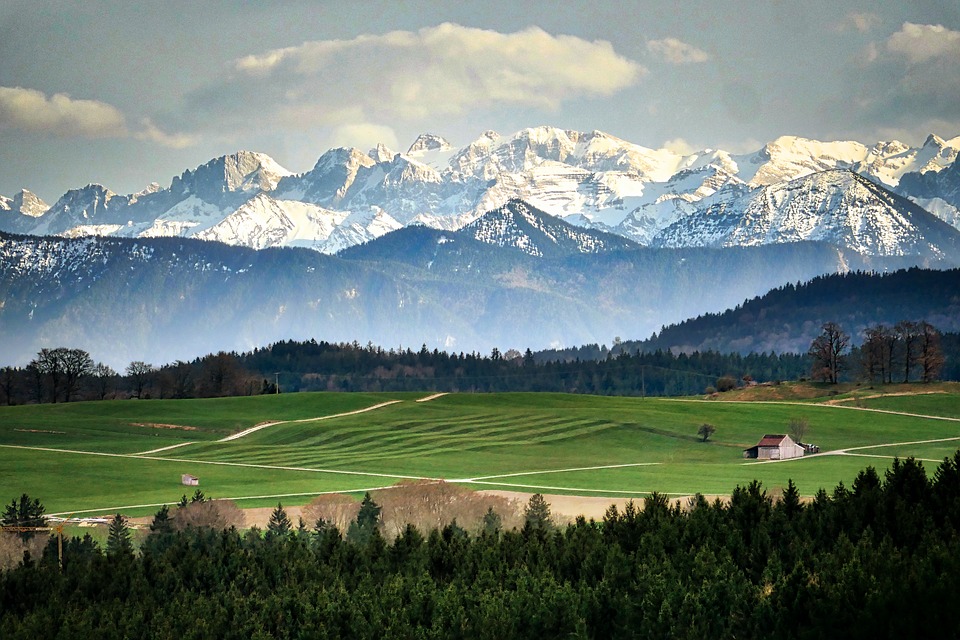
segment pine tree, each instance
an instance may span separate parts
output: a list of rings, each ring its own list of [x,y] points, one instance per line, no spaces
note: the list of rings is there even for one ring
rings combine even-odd
[[[278,503],[277,507],[272,513],[267,526],[267,537],[287,537],[290,533],[293,527],[291,521],[283,508],[281,503]]]
[[[151,534],[164,534],[173,532],[173,523],[169,514],[169,509],[167,505],[163,505],[159,511],[155,515],[150,527]]]
[[[107,543],[107,556],[114,556],[122,554],[132,553],[133,549],[130,531],[126,523],[126,519],[121,514],[117,513],[111,522],[109,527]]]
[[[484,534],[493,536],[498,535],[502,528],[502,519],[500,515],[494,511],[492,507],[488,507],[487,511],[484,515],[482,521],[482,531]]]
[[[45,509],[38,499],[32,499],[25,493],[18,499],[13,499],[10,504],[6,507],[0,520],[0,525],[16,527],[41,527],[45,526],[44,513]],[[20,532],[21,539],[26,540],[34,536],[35,532]]]
[[[375,531],[379,531],[380,518],[382,507],[373,500],[369,492],[367,492],[362,500],[360,509],[356,519],[350,526],[348,532],[348,539],[354,542],[365,543],[370,540]]]
[[[553,526],[550,509],[548,504],[542,494],[538,493],[531,497],[525,509],[524,514],[525,526],[536,531],[549,531]]]

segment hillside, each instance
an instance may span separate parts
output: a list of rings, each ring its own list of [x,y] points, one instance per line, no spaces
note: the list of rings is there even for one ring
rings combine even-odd
[[[648,341],[627,347],[689,351],[713,349],[723,352],[806,352],[824,322],[837,322],[852,337],[854,345],[861,342],[863,329],[879,323],[891,325],[902,320],[925,320],[942,331],[957,332],[960,328],[960,270],[941,271],[910,269],[887,274],[853,273],[816,277],[808,283],[783,286],[719,314],[707,314],[664,328]]]

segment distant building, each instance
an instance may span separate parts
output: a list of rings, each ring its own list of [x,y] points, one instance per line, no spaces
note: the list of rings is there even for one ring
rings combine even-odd
[[[181,479],[182,484],[188,486],[199,486],[199,478],[190,474],[182,474]]]
[[[804,447],[794,442],[788,435],[774,434],[767,434],[760,440],[756,446],[744,450],[743,457],[748,458],[766,460],[781,460],[802,457],[805,453]]]

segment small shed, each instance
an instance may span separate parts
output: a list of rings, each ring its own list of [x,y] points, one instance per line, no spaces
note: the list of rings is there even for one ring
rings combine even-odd
[[[182,484],[188,486],[199,486],[199,478],[190,474],[182,474],[181,479]]]
[[[744,450],[743,457],[748,458],[766,460],[778,460],[802,457],[805,453],[804,448],[792,440],[788,435],[778,434],[767,434],[760,440],[756,446]]]

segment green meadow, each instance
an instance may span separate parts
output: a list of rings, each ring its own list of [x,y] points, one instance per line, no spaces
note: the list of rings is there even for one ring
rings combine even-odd
[[[194,489],[180,485],[181,473],[197,475],[206,496],[235,499],[241,507],[307,503],[316,494],[333,491],[354,492],[385,487],[410,478],[441,478],[474,488],[613,497],[641,497],[655,490],[673,495],[728,494],[737,486],[758,478],[772,491],[793,479],[805,496],[850,481],[868,464],[883,472],[897,456],[922,458],[928,470],[960,447],[960,394],[897,396],[862,400],[861,406],[872,411],[814,403],[715,402],[690,399],[650,399],[554,394],[451,394],[417,403],[428,394],[385,394],[303,393],[290,395],[175,401],[113,401],[0,408],[0,499],[6,501],[24,492],[41,499],[49,513],[107,513],[121,508],[132,516],[153,513],[158,504],[174,502]],[[773,463],[744,460],[741,452],[768,433],[784,433],[793,417],[810,421],[806,441],[820,445],[823,452],[852,451]],[[280,422],[234,440],[221,442],[226,436],[266,422]],[[705,422],[717,428],[707,443],[701,442],[696,429]],[[946,417],[951,420],[895,414],[891,411]],[[395,404],[342,416],[391,401]]]

